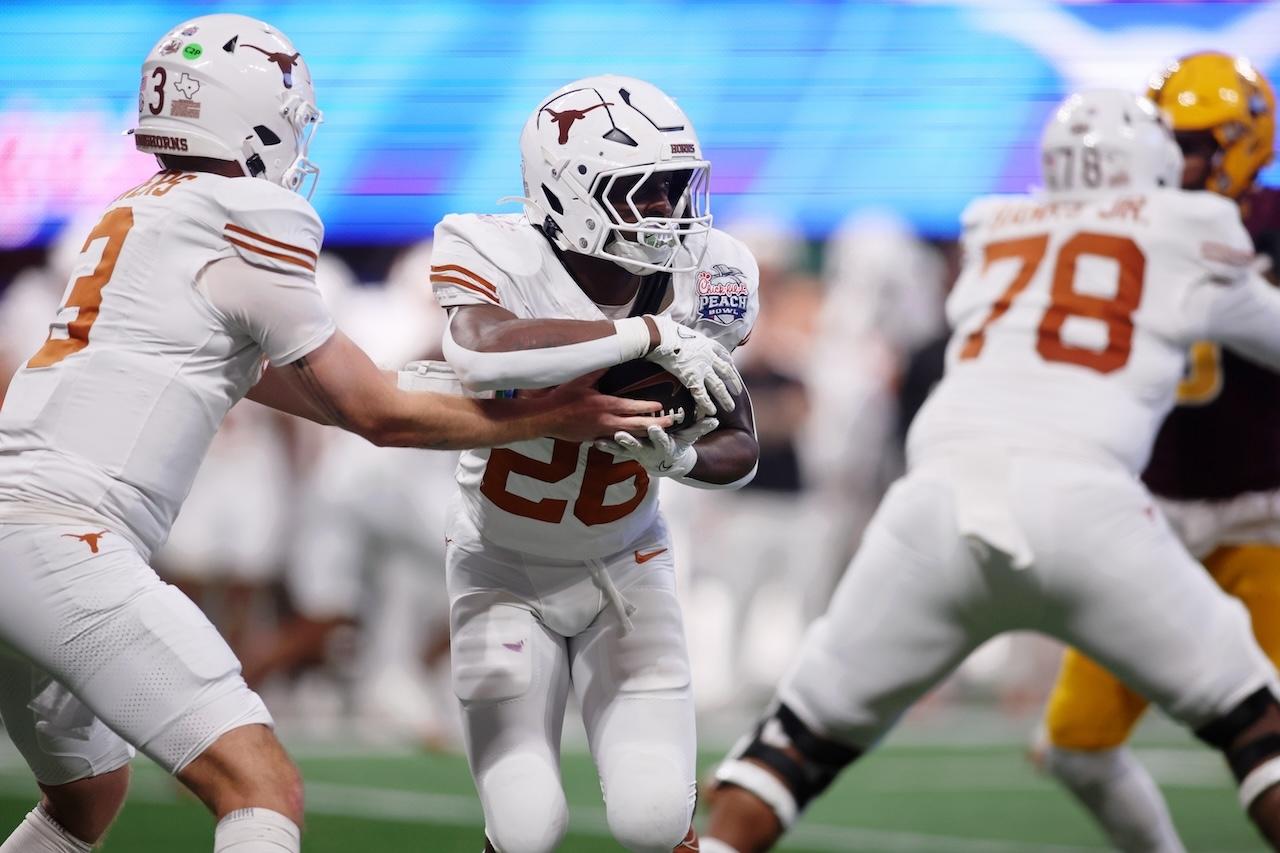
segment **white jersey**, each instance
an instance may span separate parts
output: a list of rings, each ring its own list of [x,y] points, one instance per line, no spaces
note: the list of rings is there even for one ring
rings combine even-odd
[[[569,559],[592,559],[624,550],[655,523],[657,512],[657,488],[637,462],[618,459],[589,445],[538,438],[491,450],[471,450],[463,454],[457,472],[464,510],[483,538],[506,548],[536,555]],[[573,280],[542,233],[520,215],[450,215],[435,230],[431,280],[437,300],[445,308],[478,304],[497,304],[521,318],[603,320],[607,317]],[[748,336],[759,310],[757,265],[744,244],[714,229],[705,238],[707,247],[698,271],[674,274],[660,312],[713,338],[732,351]]]
[[[165,539],[224,413],[260,378],[264,355],[279,366],[309,353],[333,335],[334,326],[314,284],[314,269],[323,234],[319,218],[304,198],[263,180],[165,171],[116,200],[89,235],[45,344],[16,374],[0,415],[0,518],[21,521],[75,520],[96,523],[131,540],[146,555]],[[211,262],[235,257],[281,275],[264,277],[265,292],[248,289],[232,308],[213,299],[202,282],[202,272]]]
[[[1154,190],[1143,193],[1068,197],[1034,196],[992,197],[975,200],[964,213],[964,267],[947,303],[948,318],[955,331],[948,347],[946,375],[913,424],[907,444],[913,467],[957,445],[1079,453],[1138,472],[1145,466],[1157,428],[1173,404],[1191,342],[1231,331],[1213,325],[1214,306],[1260,284],[1251,272],[1252,245],[1233,202],[1206,192]]]

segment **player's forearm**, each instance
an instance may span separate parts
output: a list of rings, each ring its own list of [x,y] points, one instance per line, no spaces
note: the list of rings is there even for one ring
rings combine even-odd
[[[362,435],[376,445],[454,450],[496,446],[545,436],[553,430],[552,405],[545,399],[483,400],[426,392],[394,391],[395,399],[389,411],[374,420]]]
[[[643,318],[628,318],[620,321],[536,320],[513,319],[489,324],[478,330],[450,324],[443,341],[444,354],[464,385],[477,391],[522,388],[546,388],[590,372],[644,356],[654,345],[654,325]]]
[[[302,387],[291,380],[286,369],[267,368],[259,382],[248,391],[246,398],[260,404],[292,416],[298,417],[324,425],[336,425],[325,412],[321,411]]]
[[[743,429],[721,428],[698,441],[694,446],[697,453],[697,459],[692,469],[680,481],[692,486],[710,488],[739,488],[749,483],[754,476],[759,457],[759,446],[756,438],[751,432]]]

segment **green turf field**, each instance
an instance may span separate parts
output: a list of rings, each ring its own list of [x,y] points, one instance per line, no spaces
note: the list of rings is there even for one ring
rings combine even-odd
[[[860,763],[811,809],[783,849],[794,851],[937,851],[941,853],[1012,853],[1016,851],[1099,851],[1107,848],[1069,799],[1026,765],[1017,747],[891,745]],[[351,750],[347,755],[318,749],[296,748],[308,784],[309,822],[304,849],[310,853],[390,853],[394,851],[461,851],[479,853],[482,845],[480,813],[463,758]],[[1190,850],[1223,853],[1263,849],[1237,809],[1229,779],[1213,754],[1192,745],[1139,751],[1162,782]],[[202,853],[210,848],[211,822],[198,804],[178,795],[169,778],[140,761],[132,799],[103,849],[109,853]],[[564,761],[565,784],[571,810],[571,831],[561,850],[579,852],[621,850],[608,838],[595,775],[586,756],[569,754]],[[32,804],[34,788],[11,753],[0,764],[0,824],[13,825]]]

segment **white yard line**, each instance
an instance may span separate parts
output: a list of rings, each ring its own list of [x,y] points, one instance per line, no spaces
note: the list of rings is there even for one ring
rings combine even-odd
[[[307,806],[310,813],[466,827],[479,827],[484,817],[478,801],[473,795],[432,793],[311,781],[307,785]],[[884,850],[905,853],[1098,853],[1106,847],[1052,844],[927,834],[896,830],[877,830],[801,821],[786,837],[793,844],[820,851]],[[1158,780],[1174,787],[1220,787],[1229,783],[1215,754],[1193,749],[1139,749],[1140,757],[1149,762]],[[943,759],[926,762],[933,765],[933,774],[909,784],[905,779],[884,779],[873,787],[873,791],[922,790],[922,785],[933,791],[974,789],[975,775],[959,772],[961,761]],[[17,795],[38,793],[16,751],[0,746],[0,793]],[[158,772],[135,775],[130,798],[151,803],[174,803],[176,794],[172,781]],[[575,832],[604,837],[609,835],[603,808],[571,804],[571,829]],[[312,748],[293,751],[310,757],[411,756],[415,753],[394,748],[369,750]],[[980,785],[985,790],[1026,790],[1026,780],[1009,779],[1006,785],[993,780]],[[908,765],[915,764],[915,757],[903,757]],[[1242,850],[1220,853],[1246,853]]]
[[[379,817],[407,822],[438,823],[455,826],[477,826],[482,816],[476,798],[468,796],[429,794],[323,783],[307,783],[308,812],[355,817]],[[848,851],[873,848],[911,853],[1023,853],[1034,850],[1038,853],[1096,853],[1107,848],[1071,846],[922,834],[892,830],[871,830],[804,822],[788,833],[788,841],[817,851]],[[609,833],[603,809],[571,805],[570,828],[575,832],[607,837]]]

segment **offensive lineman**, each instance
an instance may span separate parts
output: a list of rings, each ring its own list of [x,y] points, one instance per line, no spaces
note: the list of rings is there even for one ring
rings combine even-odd
[[[602,347],[598,336],[615,328],[635,343],[627,358],[643,356],[655,328],[681,342],[682,353],[714,352],[721,379],[697,395],[699,413],[718,413],[670,435],[655,428],[643,442],[622,433],[596,445],[541,439],[463,455],[458,474],[460,489],[447,533],[446,573],[450,599],[454,690],[462,706],[465,746],[485,815],[488,852],[539,853],[557,847],[569,817],[559,777],[559,745],[568,690],[578,697],[614,837],[629,850],[651,853],[698,849],[691,821],[695,794],[695,738],[690,676],[668,533],[657,506],[658,476],[705,488],[734,488],[750,481],[758,455],[749,402],[727,353],[747,337],[758,312],[756,264],[744,245],[711,227],[706,163],[690,120],[668,96],[647,82],[619,76],[597,76],[571,83],[546,98],[530,117],[521,136],[525,215],[447,217],[436,227],[431,278],[438,301],[450,311],[443,352],[465,386],[477,389],[545,388],[579,373],[617,362],[616,347]]]
[[[1224,590],[1241,600],[1250,613],[1254,635],[1273,663],[1280,664],[1280,376],[1205,341],[1191,348],[1191,371],[1180,388],[1179,402],[1159,432],[1144,479],[1185,545]],[[1125,744],[1148,702],[1083,654],[1068,649],[1044,718],[1045,743],[1037,757],[1090,811],[1120,850],[1176,853],[1183,848],[1158,787]],[[1245,60],[1212,51],[1182,57],[1157,77],[1147,95],[1169,114],[1186,162],[1181,183],[1187,189],[1206,189],[1237,201],[1256,250],[1270,257],[1272,276],[1280,263],[1280,190],[1254,186],[1257,175],[1273,156],[1276,99],[1266,78]]]
[[[146,560],[165,538],[216,428],[231,405],[246,394],[267,405],[357,432],[374,443],[459,448],[551,435],[580,440],[653,425],[654,418],[616,417],[658,407],[585,394],[581,383],[549,401],[497,403],[399,391],[332,323],[315,286],[313,271],[323,231],[314,211],[294,190],[317,169],[306,159],[309,134],[320,120],[306,63],[281,32],[253,18],[220,14],[191,19],[161,38],[144,62],[135,145],[158,156],[166,170],[115,200],[89,235],[47,340],[14,377],[0,415],[0,560],[6,579],[0,603],[0,716],[41,786],[43,799],[0,847],[2,853],[71,853],[89,850],[116,816],[126,792],[134,746],[186,783],[217,817],[213,849],[222,853],[297,853],[303,795],[298,774],[271,731],[271,716],[240,677],[240,665],[211,624],[182,593],[158,580]],[[259,382],[264,356],[273,365]]]
[[[1275,673],[1251,637],[1243,608],[1217,588],[1181,546],[1137,478],[1181,377],[1187,345],[1211,338],[1280,367],[1280,295],[1252,272],[1253,248],[1231,202],[1210,193],[1180,191],[1182,157],[1165,119],[1149,100],[1113,90],[1072,95],[1057,109],[1042,138],[1044,194],[978,199],[964,213],[965,266],[946,306],[954,328],[946,375],[910,428],[908,473],[886,495],[825,616],[816,621],[766,717],[721,766],[704,852],[766,851],[841,769],[872,747],[919,696],[990,636],[1008,630],[1035,629],[1075,645],[1103,663],[1224,752],[1240,784],[1241,803],[1274,848],[1280,843],[1280,722]]]

